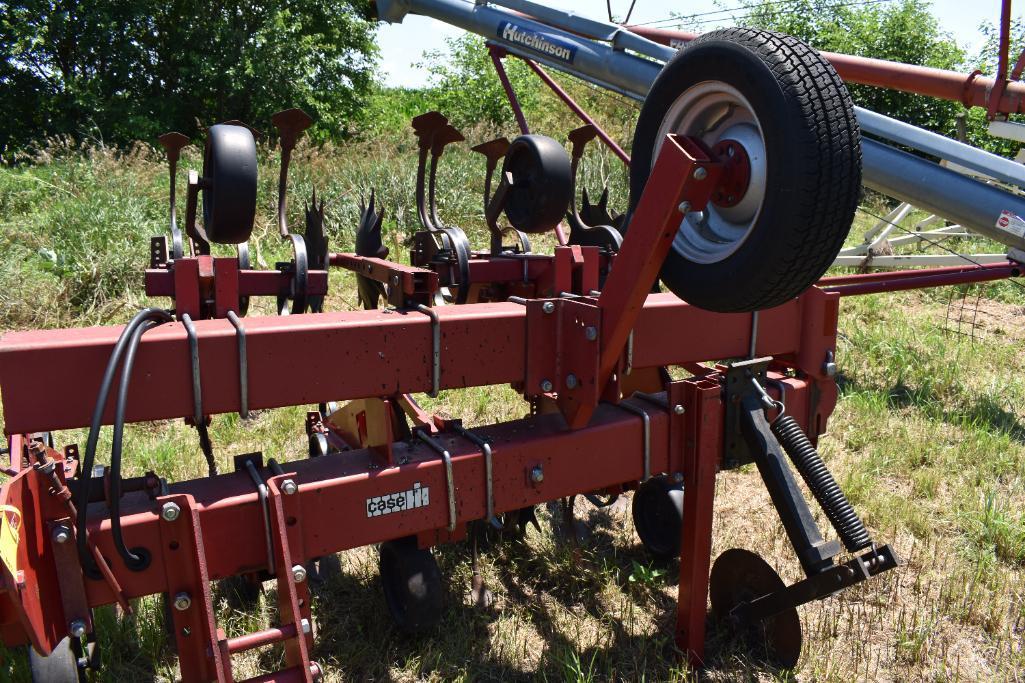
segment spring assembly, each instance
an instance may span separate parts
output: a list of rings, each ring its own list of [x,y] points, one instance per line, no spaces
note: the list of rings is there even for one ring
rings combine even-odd
[[[869,547],[872,542],[867,530],[812,444],[796,421],[792,416],[784,414],[776,418],[770,425],[772,432],[791,459],[833,526],[847,550],[853,552]]]

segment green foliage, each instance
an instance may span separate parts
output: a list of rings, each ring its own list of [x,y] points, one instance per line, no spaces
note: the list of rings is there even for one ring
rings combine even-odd
[[[500,81],[496,75],[493,63],[481,37],[471,34],[463,34],[447,40],[447,50],[426,52],[421,67],[426,67],[430,75],[430,87],[427,96],[432,108],[444,113],[457,128],[481,123],[499,126],[511,120],[513,114]],[[528,112],[536,108],[539,101],[539,83],[524,63],[517,59],[506,59],[504,63],[509,79],[523,109]]]
[[[362,100],[372,85],[376,55],[372,24],[363,16],[368,4],[352,0],[269,0],[260,4],[233,0],[213,4],[191,0],[168,3],[151,0],[88,0],[81,2],[29,0],[15,3],[0,2],[0,113],[5,125],[0,128],[0,150],[6,157],[48,136],[88,137],[118,144],[153,137],[171,128],[190,134],[219,120],[240,119],[262,128],[275,110],[299,106],[315,117],[314,139],[344,136],[362,111]]]
[[[783,6],[766,2],[757,9],[750,18],[750,24],[796,36],[821,50],[952,70],[961,69],[967,56],[949,34],[944,33],[924,0],[904,0],[896,4],[852,6],[825,0],[800,0]],[[947,135],[956,134],[957,115],[965,109],[958,103],[875,87],[850,84],[850,89],[857,104],[903,121]]]

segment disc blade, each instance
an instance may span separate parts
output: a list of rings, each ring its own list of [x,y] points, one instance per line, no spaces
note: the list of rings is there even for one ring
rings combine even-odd
[[[786,584],[766,561],[755,553],[735,547],[724,552],[716,559],[711,572],[709,590],[713,617],[725,624],[731,624],[732,610],[743,602],[748,602],[765,595],[786,589]],[[800,656],[802,641],[800,620],[796,608],[790,608],[756,623],[732,624],[747,643],[754,647],[752,654],[756,654],[762,646],[767,661],[782,668],[789,669],[796,667]]]

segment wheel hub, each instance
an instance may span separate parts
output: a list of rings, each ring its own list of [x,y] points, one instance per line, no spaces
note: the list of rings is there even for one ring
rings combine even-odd
[[[737,139],[722,139],[711,148],[714,154],[722,164],[723,169],[718,185],[711,196],[711,202],[718,207],[727,208],[735,206],[741,202],[745,196],[751,180],[751,164],[750,159],[744,147]]]

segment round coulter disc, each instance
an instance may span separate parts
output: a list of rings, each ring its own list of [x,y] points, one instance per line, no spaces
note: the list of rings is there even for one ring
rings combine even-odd
[[[766,561],[756,554],[747,550],[735,548],[724,552],[716,559],[711,572],[709,590],[713,616],[721,623],[730,624],[750,647],[751,655],[763,654],[766,661],[785,669],[795,668],[800,656],[802,641],[800,620],[796,608],[790,608],[757,623],[733,623],[732,611],[737,605],[786,588],[786,584]]]

